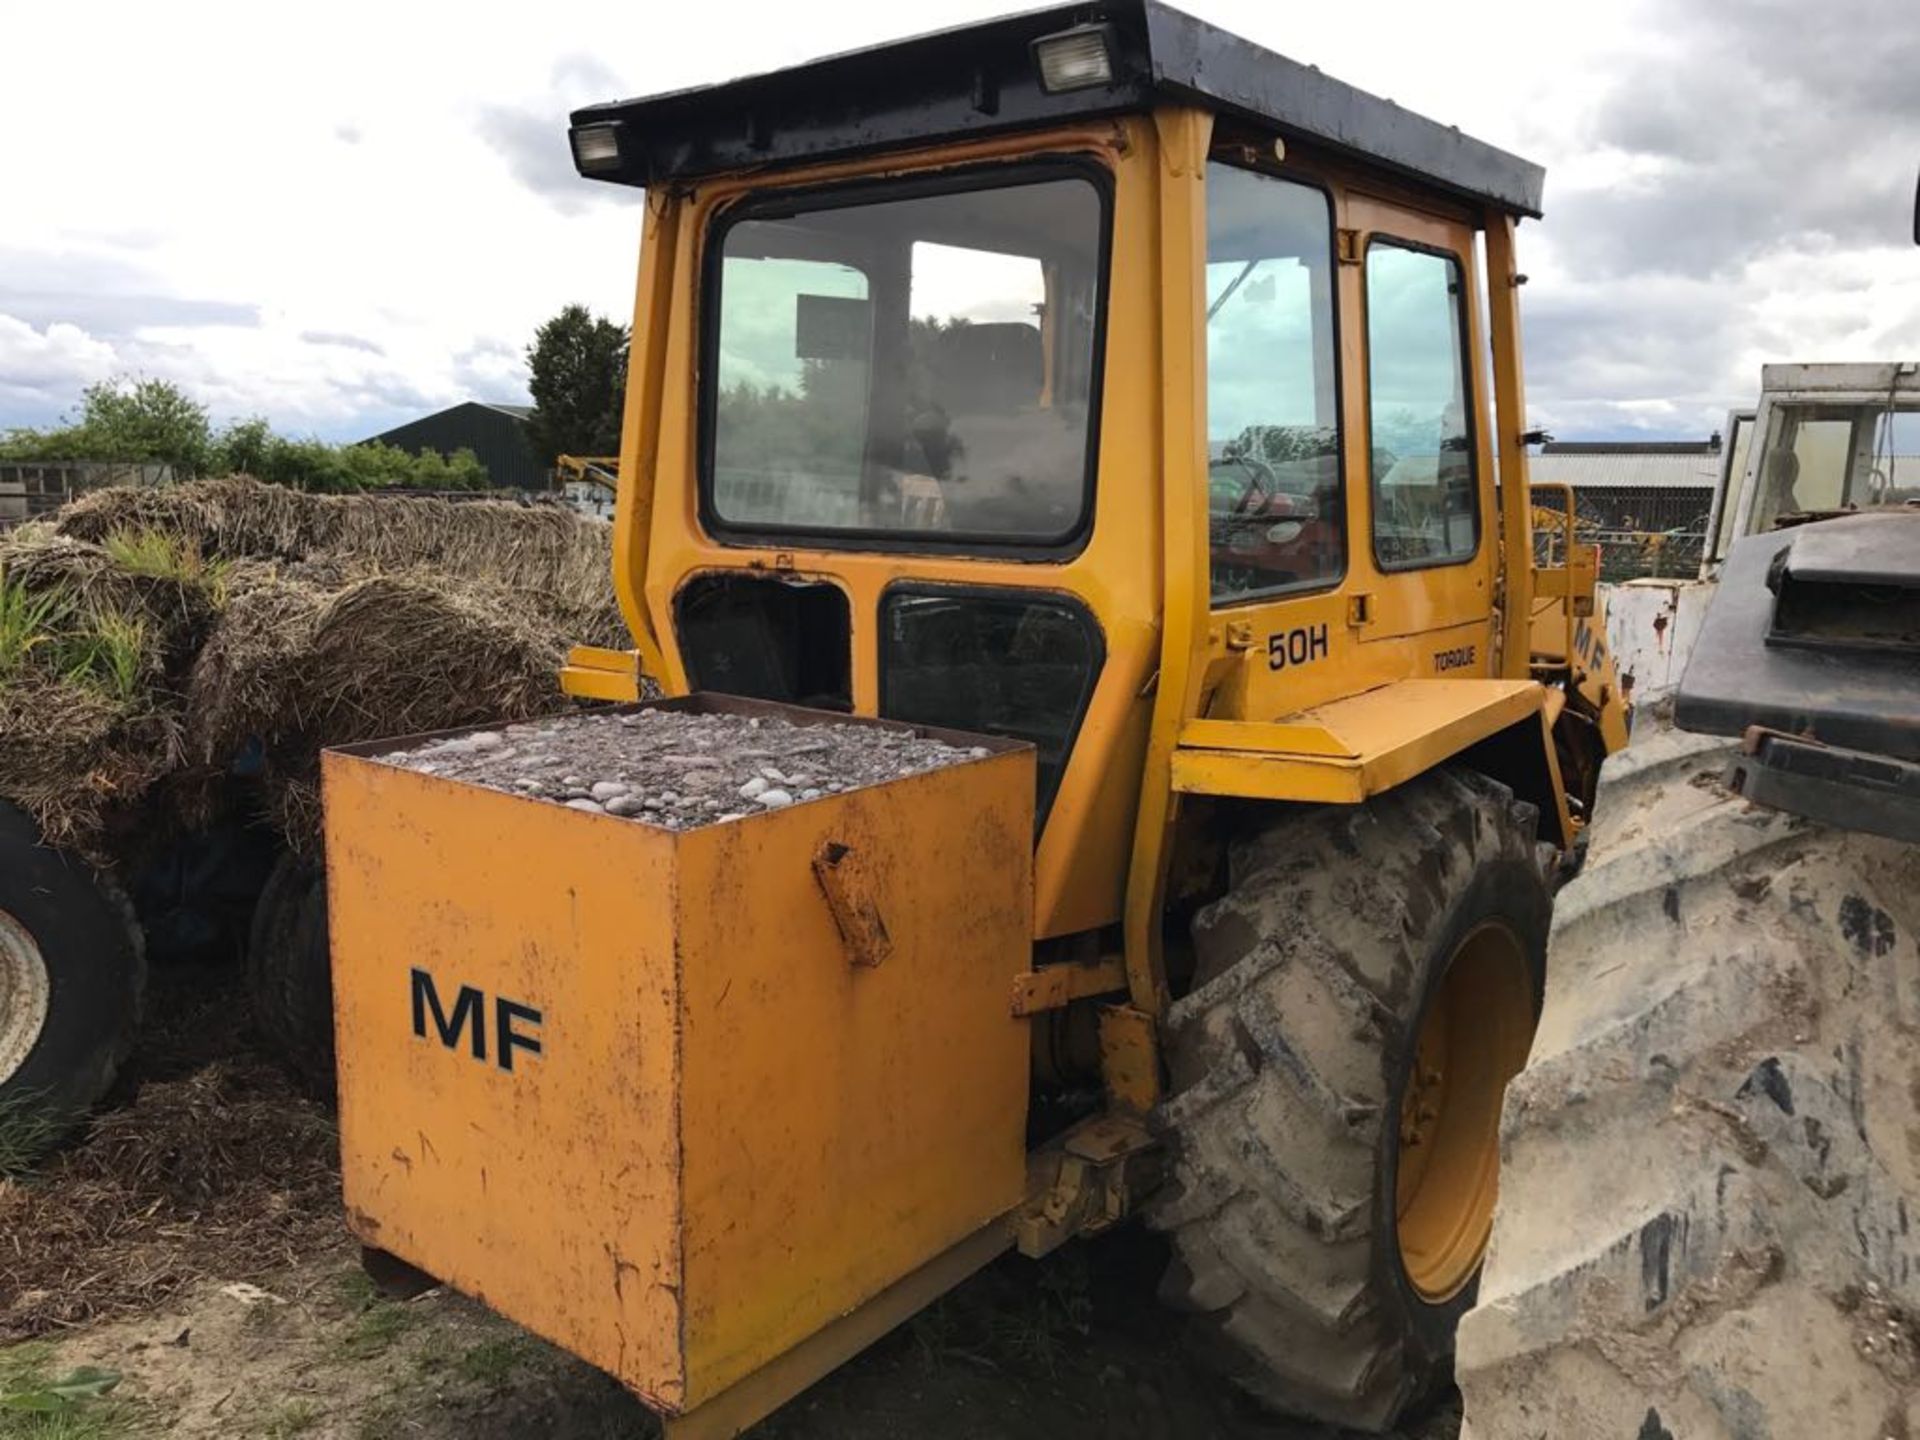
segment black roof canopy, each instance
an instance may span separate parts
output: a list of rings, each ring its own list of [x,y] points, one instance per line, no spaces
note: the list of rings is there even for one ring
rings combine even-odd
[[[1542,168],[1216,28],[1155,0],[1101,0],[1035,10],[825,58],[787,69],[648,98],[589,106],[572,114],[574,128],[620,122],[620,162],[590,176],[639,187],[754,166],[849,156],[915,143],[964,138],[1080,118],[1143,110],[1161,101],[1191,102],[1407,175],[1465,198],[1531,217],[1541,214]],[[1051,95],[1041,87],[1031,46],[1035,40],[1084,24],[1106,25],[1114,78],[1103,85]]]

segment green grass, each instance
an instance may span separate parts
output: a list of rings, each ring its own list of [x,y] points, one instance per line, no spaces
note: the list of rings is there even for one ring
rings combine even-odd
[[[67,1127],[67,1119],[34,1102],[38,1096],[21,1095],[0,1099],[0,1177],[11,1177],[29,1172]]]
[[[356,1310],[364,1310],[380,1302],[382,1297],[372,1278],[361,1268],[356,1266],[341,1272],[336,1278],[335,1285],[340,1301],[349,1308]]]
[[[297,1398],[283,1404],[266,1418],[261,1434],[268,1440],[287,1440],[306,1433],[316,1427],[324,1417],[324,1412],[312,1400]]]
[[[124,706],[137,698],[147,664],[148,628],[145,618],[108,608],[79,607],[72,598],[55,591],[32,594],[21,584],[0,579],[0,683],[16,676],[39,651],[49,667],[68,681],[100,691]]]
[[[359,1313],[349,1329],[335,1340],[333,1350],[339,1358],[353,1360],[369,1359],[384,1353],[402,1335],[412,1327],[415,1317],[400,1304],[383,1301]]]
[[[142,676],[146,663],[147,627],[144,619],[104,610],[90,614],[84,627],[61,638],[59,645],[60,669],[69,682],[93,687],[124,706],[132,703],[140,693]]]
[[[0,578],[0,681],[6,680],[18,671],[35,649],[53,639],[56,629],[72,610],[70,599],[55,593],[32,594],[23,583]]]
[[[121,1417],[115,1408],[74,1409],[42,1414],[16,1412],[0,1409],[0,1436],[7,1440],[114,1440],[132,1433],[128,1421]]]
[[[0,1393],[9,1393],[42,1380],[52,1359],[53,1347],[46,1341],[33,1341],[0,1348]]]
[[[503,1389],[517,1372],[534,1358],[535,1346],[526,1336],[509,1334],[475,1343],[452,1353],[436,1345],[423,1346],[414,1358],[414,1365],[422,1376],[441,1381],[456,1379],[490,1390]]]
[[[223,581],[229,565],[224,559],[206,560],[197,543],[161,530],[120,528],[109,532],[101,546],[116,567],[130,574],[191,584],[213,585]]]
[[[128,574],[167,581],[204,590],[216,610],[225,606],[232,563],[226,558],[205,558],[197,542],[161,530],[120,528],[109,532],[101,547],[118,569]]]
[[[335,1339],[332,1347],[337,1359],[368,1359],[383,1353],[415,1323],[416,1315],[404,1305],[385,1298],[365,1272],[357,1268],[342,1273],[335,1282],[341,1301],[353,1312],[347,1330]]]
[[[459,1354],[454,1363],[454,1371],[464,1379],[491,1389],[503,1387],[530,1357],[530,1348],[525,1340],[516,1336],[507,1336],[476,1343]]]
[[[404,1399],[389,1395],[379,1400],[361,1413],[356,1426],[357,1440],[392,1440],[393,1436],[403,1433],[414,1413]]]
[[[57,1367],[52,1346],[41,1341],[0,1349],[0,1440],[111,1440],[130,1433],[133,1416],[131,1407],[109,1396],[120,1376],[104,1369]]]

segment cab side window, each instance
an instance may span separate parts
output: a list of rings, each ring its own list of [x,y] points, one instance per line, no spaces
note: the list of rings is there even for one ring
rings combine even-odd
[[[1408,568],[1465,561],[1478,551],[1479,511],[1471,397],[1468,387],[1464,279],[1457,259],[1376,239],[1366,251],[1366,277],[1373,544],[1382,568]]]
[[[1211,590],[1214,604],[1227,604],[1281,591],[1332,584],[1344,573],[1346,546],[1335,350],[1331,201],[1319,188],[1214,162],[1207,171],[1208,254],[1206,270],[1207,420]]]

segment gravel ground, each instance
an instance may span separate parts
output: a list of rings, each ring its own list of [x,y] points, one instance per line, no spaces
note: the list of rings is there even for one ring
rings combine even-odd
[[[676,830],[691,829],[875,784],[989,754],[985,748],[964,749],[906,731],[865,724],[831,723],[801,726],[780,718],[648,708],[628,713],[575,715],[455,736],[378,757],[384,763],[591,812],[630,818]]]

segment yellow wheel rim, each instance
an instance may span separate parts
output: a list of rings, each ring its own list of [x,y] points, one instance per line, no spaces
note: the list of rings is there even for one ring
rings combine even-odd
[[[1534,1027],[1533,983],[1523,944],[1505,923],[1488,920],[1471,931],[1455,949],[1420,1027],[1413,1063],[1401,1098],[1396,1207],[1401,1262],[1411,1287],[1426,1301],[1439,1304],[1458,1294],[1476,1274],[1488,1242],[1497,1192],[1500,1112],[1506,1083],[1524,1066]]]

